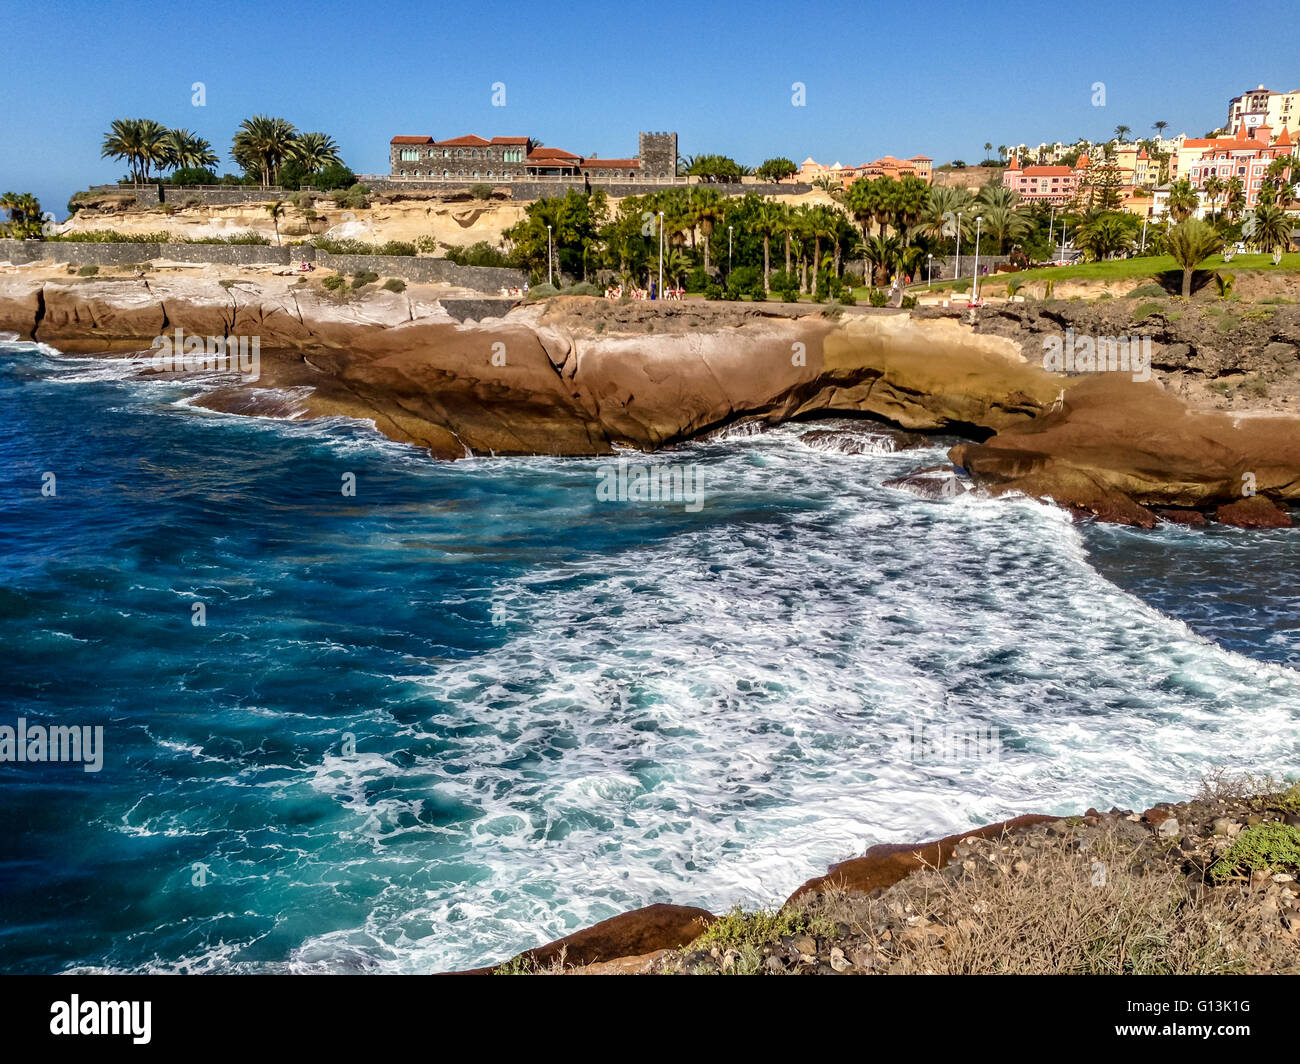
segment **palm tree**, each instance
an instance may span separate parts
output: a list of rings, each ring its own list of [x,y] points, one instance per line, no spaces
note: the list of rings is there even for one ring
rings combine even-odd
[[[137,184],[148,180],[151,169],[155,166],[165,167],[168,162],[167,140],[169,131],[159,123],[151,119],[119,119],[113,121],[102,142],[101,157],[123,159],[128,163],[133,182]]]
[[[1290,246],[1293,223],[1291,217],[1279,207],[1272,205],[1258,206],[1253,213],[1253,225],[1251,229],[1251,239],[1266,253],[1275,252],[1279,249],[1285,250]]]
[[[1168,211],[1176,222],[1181,223],[1191,217],[1198,207],[1199,199],[1196,191],[1185,177],[1171,184],[1168,199]]]
[[[865,242],[865,259],[872,266],[871,283],[879,287],[887,282],[890,269],[898,263],[903,248],[897,237],[885,237],[878,234]]]
[[[278,180],[279,168],[285,159],[292,157],[298,134],[294,126],[283,119],[258,115],[243,121],[232,142],[232,157],[236,163],[246,168],[255,169],[260,173],[262,187],[267,187],[273,180]]]
[[[1155,130],[1158,139],[1163,140],[1163,134],[1168,125],[1166,121],[1161,120],[1153,123],[1151,127]]]
[[[299,164],[308,175],[314,175],[331,165],[341,165],[342,161],[338,146],[332,137],[320,132],[307,132],[298,137],[292,148],[291,157]]]
[[[692,229],[698,223],[703,239],[703,263],[706,274],[710,274],[710,243],[715,227],[725,216],[725,203],[720,193],[716,190],[693,186],[690,191],[689,216],[692,222]]]
[[[1083,250],[1090,261],[1101,261],[1132,248],[1135,237],[1135,216],[1118,212],[1103,212],[1092,216],[1077,228],[1074,238],[1074,245]]]
[[[272,218],[275,229],[277,242],[278,247],[280,244],[280,236],[278,226],[278,222],[285,214],[285,203],[280,200],[276,200],[266,206],[265,209]]]
[[[1244,189],[1244,184],[1241,178],[1234,176],[1224,186],[1225,205],[1230,221],[1235,223],[1247,204]]]
[[[168,130],[164,138],[164,144],[167,155],[167,165],[175,169],[202,168],[215,166],[220,162],[217,154],[213,151],[209,142],[186,129]]]
[[[993,147],[992,143],[990,141],[986,141],[983,146],[985,151],[985,162],[989,161],[989,154]]]
[[[1131,131],[1131,127],[1122,124],[1115,127],[1115,133],[1116,137],[1121,144],[1125,143],[1127,134]]]
[[[1226,187],[1225,182],[1217,176],[1211,176],[1202,183],[1202,189],[1208,200],[1212,215],[1215,214],[1215,204],[1219,197],[1224,191]]]
[[[763,271],[765,293],[770,294],[770,248],[771,238],[782,231],[783,223],[782,212],[779,204],[771,200],[764,200],[756,213],[754,221],[755,227],[762,237],[764,262]]]
[[[1003,205],[995,205],[982,209],[982,231],[990,238],[996,241],[999,254],[1004,253],[1008,243],[1016,241],[1023,237],[1030,229],[1030,222],[1017,211]]]
[[[1171,229],[1166,239],[1167,251],[1183,271],[1181,295],[1185,298],[1190,298],[1193,275],[1197,266],[1206,258],[1220,250],[1223,243],[1213,227],[1197,219],[1188,219]]]
[[[923,217],[930,203],[930,187],[921,179],[911,175],[906,175],[897,181],[890,191],[891,222],[906,246],[909,241],[909,232]]]
[[[814,243],[813,258],[813,273],[812,294],[815,300],[818,292],[818,282],[821,269],[821,243],[823,239],[835,240],[838,230],[836,213],[825,207],[812,207],[807,216],[809,231]]]

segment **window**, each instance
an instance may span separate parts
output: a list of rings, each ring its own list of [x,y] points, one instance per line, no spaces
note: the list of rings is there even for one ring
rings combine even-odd
[[[402,161],[417,161],[419,158],[419,153],[417,149],[409,149],[405,148],[400,150],[400,157]]]
[[[461,158],[465,155],[462,149],[457,149],[456,156],[457,158]]]
[[[494,175],[493,176],[493,171],[489,170],[486,172],[486,176],[488,179],[492,179]]]

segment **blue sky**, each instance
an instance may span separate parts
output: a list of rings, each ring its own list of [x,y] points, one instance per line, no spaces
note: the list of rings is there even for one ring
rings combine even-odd
[[[1120,122],[1145,135],[1157,118],[1198,137],[1225,120],[1227,98],[1260,83],[1281,91],[1300,87],[1293,2],[1258,0],[1238,10],[1197,0],[1174,4],[1092,1],[1058,10],[1046,3],[882,4],[874,0],[799,2],[511,3],[330,2],[284,5],[233,0],[179,4],[0,0],[9,54],[21,43],[21,74],[6,70],[0,117],[0,190],[33,191],[61,217],[71,191],[120,176],[125,166],[98,158],[102,134],[114,117],[146,117],[196,130],[224,155],[238,122],[255,112],[283,116],[302,129],[330,132],[358,173],[386,170],[388,137],[396,133],[529,135],[582,154],[634,155],[638,129],[676,129],[681,153],[720,152],[752,164],[774,155],[856,163],[887,153],[979,161],[984,144],[1109,135]],[[206,107],[191,106],[191,85],[206,85]],[[492,85],[505,83],[506,107],[492,107]],[[793,83],[806,85],[806,106],[791,105]],[[1106,106],[1092,106],[1094,82],[1106,84]]]

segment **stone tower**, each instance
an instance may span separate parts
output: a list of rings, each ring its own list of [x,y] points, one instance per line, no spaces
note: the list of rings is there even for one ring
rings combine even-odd
[[[676,132],[639,132],[639,154],[641,174],[646,177],[677,177],[677,161],[678,157]]]

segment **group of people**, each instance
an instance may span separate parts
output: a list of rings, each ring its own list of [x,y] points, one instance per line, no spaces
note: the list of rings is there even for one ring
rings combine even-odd
[[[529,285],[526,281],[522,286],[501,286],[498,293],[503,297],[518,297],[527,295],[529,289]]]
[[[656,286],[653,282],[648,290],[635,287],[628,289],[627,293],[632,299],[643,300],[660,298],[656,291]],[[685,289],[681,287],[670,287],[664,289],[661,296],[662,299],[680,301],[685,293]],[[605,293],[605,298],[612,301],[622,299],[625,293],[624,287],[620,284],[616,286],[607,286]]]

